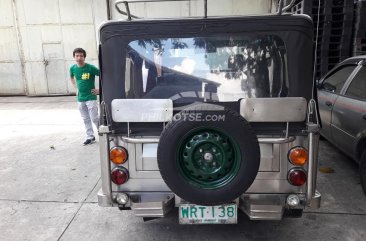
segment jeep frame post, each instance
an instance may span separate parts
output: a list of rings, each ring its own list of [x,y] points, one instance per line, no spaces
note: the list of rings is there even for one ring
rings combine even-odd
[[[129,3],[142,2],[157,2],[157,0],[144,1],[116,1],[117,11],[127,16],[127,20],[109,21],[100,27],[99,61],[101,72],[101,124],[99,130],[101,173],[102,186],[98,194],[98,202],[100,206],[130,210],[145,220],[162,217],[175,208],[179,208],[179,222],[183,224],[220,224],[237,223],[237,211],[242,211],[252,220],[280,220],[286,216],[299,217],[306,207],[320,207],[320,195],[316,190],[316,181],[319,131],[319,124],[313,77],[313,25],[309,16],[284,14],[281,1],[279,13],[259,16],[239,16],[207,17],[207,1],[204,1],[204,17],[170,19],[141,19],[130,13]],[[125,7],[126,11],[121,10],[121,4]]]

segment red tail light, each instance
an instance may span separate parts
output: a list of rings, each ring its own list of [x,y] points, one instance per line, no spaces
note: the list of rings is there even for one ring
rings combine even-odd
[[[127,182],[129,178],[129,173],[127,169],[123,167],[117,167],[113,169],[111,173],[111,178],[112,182],[118,185],[121,185]]]
[[[307,179],[307,176],[304,170],[300,168],[292,168],[288,173],[288,180],[290,183],[291,184],[295,186],[300,186],[304,185]]]

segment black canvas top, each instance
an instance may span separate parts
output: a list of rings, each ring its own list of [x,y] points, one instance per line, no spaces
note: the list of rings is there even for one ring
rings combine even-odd
[[[111,21],[104,24],[100,29],[100,44],[99,57],[101,72],[101,86],[104,90],[104,95],[102,98],[109,107],[112,100],[117,99],[125,98],[124,87],[126,48],[131,41],[140,39],[167,38],[201,37],[206,37],[229,34],[244,33],[248,35],[268,34],[280,37],[284,42],[286,48],[287,68],[289,83],[289,88],[288,97],[303,97],[308,100],[311,98],[313,89],[313,25],[311,19],[305,15],[267,15],[263,16],[228,17],[204,18],[165,19],[157,20],[140,19],[131,21]]]

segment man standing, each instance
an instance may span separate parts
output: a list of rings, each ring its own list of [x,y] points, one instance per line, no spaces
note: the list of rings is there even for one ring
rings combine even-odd
[[[99,76],[99,70],[94,66],[85,62],[86,52],[83,48],[77,48],[73,51],[73,55],[75,62],[77,63],[70,67],[70,73],[71,81],[75,88],[77,88],[77,95],[78,107],[82,118],[83,118],[86,130],[87,137],[83,144],[83,145],[87,145],[95,142],[95,138],[92,124],[93,122],[98,129],[98,109],[97,96],[100,90],[95,88],[95,75]]]

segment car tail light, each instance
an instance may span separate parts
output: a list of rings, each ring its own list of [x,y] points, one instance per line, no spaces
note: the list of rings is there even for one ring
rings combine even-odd
[[[289,151],[288,156],[289,161],[294,165],[304,165],[308,159],[308,153],[306,149],[302,147],[294,147]]]
[[[289,181],[291,185],[297,186],[301,186],[306,183],[307,177],[307,176],[304,170],[300,168],[292,168],[288,173],[288,181]]]
[[[117,167],[113,169],[111,173],[111,178],[112,182],[118,185],[121,185],[127,182],[129,178],[129,173],[127,169],[123,167]]]
[[[128,158],[128,153],[126,149],[122,147],[118,146],[117,147],[113,147],[110,151],[110,159],[113,163],[118,164],[116,165],[122,164],[126,162]]]

